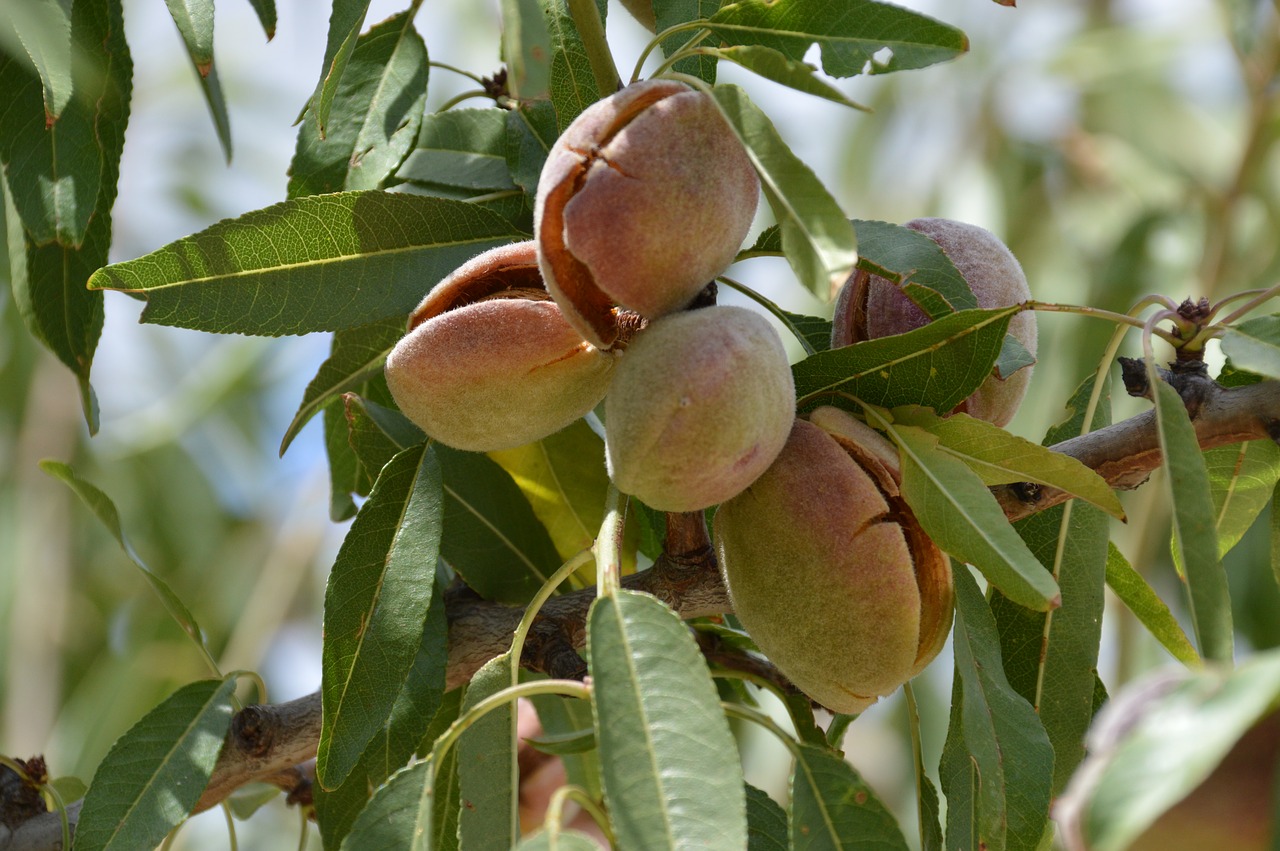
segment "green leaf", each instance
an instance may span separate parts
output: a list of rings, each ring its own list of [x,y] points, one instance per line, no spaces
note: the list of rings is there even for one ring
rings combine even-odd
[[[729,60],[767,79],[804,93],[814,95],[845,106],[857,109],[866,109],[826,81],[816,76],[817,68],[804,62],[790,59],[782,53],[772,48],[756,45],[716,48],[709,51],[710,57]]]
[[[115,504],[105,493],[92,484],[80,478],[68,464],[46,459],[38,464],[45,473],[63,482],[76,494],[93,513],[117,542],[127,557],[140,571],[160,599],[166,610],[181,629],[197,646],[216,672],[201,629],[190,611],[164,580],[144,563],[126,536]]]
[[[1274,378],[1280,378],[1280,315],[1258,316],[1226,330],[1221,341],[1223,351],[1231,360],[1235,368]]]
[[[980,478],[962,462],[939,450],[937,438],[913,426],[886,423],[871,409],[867,411],[876,426],[883,427],[901,450],[902,472],[901,491],[926,533],[939,547],[959,560],[976,566],[992,584],[1011,600],[1028,608],[1043,612],[1056,607],[1061,603],[1059,588],[1008,522],[998,504]]]
[[[282,456],[302,428],[319,411],[346,392],[356,391],[369,379],[380,374],[387,355],[405,332],[405,323],[402,318],[395,317],[366,325],[341,330],[334,333],[329,357],[321,366],[305,390],[299,407],[283,436],[279,452]]]
[[[1194,428],[1178,392],[1156,375],[1153,363],[1147,362],[1147,372],[1154,394],[1157,427],[1165,466],[1169,474],[1169,492],[1173,508],[1175,534],[1184,559],[1191,614],[1200,653],[1206,660],[1231,661],[1233,654],[1232,612],[1226,578],[1219,556],[1209,478]]]
[[[793,365],[798,409],[805,410],[824,404],[856,409],[849,397],[886,408],[912,404],[921,405],[949,412],[985,381],[998,354],[1011,316],[1017,311],[1012,308],[988,310],[966,310],[945,317],[906,334],[872,340],[817,353]]]
[[[674,26],[708,18],[718,10],[721,4],[720,0],[653,0],[651,5],[654,15],[654,33],[661,33]],[[680,60],[671,67],[674,72],[693,75],[712,86],[716,80],[716,60],[709,56],[692,56]],[[672,56],[691,39],[697,36],[700,30],[691,30],[672,34],[661,45],[665,57]]]
[[[442,503],[439,465],[433,453],[422,445],[401,452],[385,467],[367,501],[360,510],[338,554],[326,591],[322,681],[323,721],[317,757],[317,780],[329,789],[338,786],[358,762],[370,740],[387,725],[401,687],[413,666],[431,602],[437,556],[440,548]]]
[[[164,0],[183,40],[189,55],[201,76],[208,74],[213,62],[214,14],[214,0]]]
[[[309,107],[316,118],[318,131],[321,138],[326,135],[330,111],[336,97],[339,84],[353,52],[371,0],[334,0],[330,17],[327,41],[320,79],[310,101]],[[411,7],[416,10],[418,2]]]
[[[608,93],[600,93],[582,37],[577,29],[566,0],[537,0],[543,10],[546,29],[551,41],[551,63],[549,83],[550,101],[554,108],[558,136],[582,111]],[[604,6],[596,0],[601,12],[601,24],[605,22]]]
[[[447,659],[447,622],[444,608],[441,578],[437,577],[425,625],[414,662],[394,704],[386,727],[374,736],[362,755],[359,764],[339,787],[330,791],[317,784],[313,787],[314,801],[324,847],[337,848],[369,801],[371,790],[383,784],[394,771],[401,767],[414,755],[438,712],[448,712],[442,707]]]
[[[232,142],[229,115],[216,67],[211,65],[207,74],[197,73],[197,79],[209,109],[220,144],[227,162],[230,163],[232,156]]]
[[[519,604],[528,602],[562,563],[550,538],[517,485],[498,464],[481,454],[462,452],[437,444],[436,449],[444,475],[445,502],[444,506],[445,530],[441,552],[443,558],[482,597],[500,602]]]
[[[802,742],[798,747],[791,785],[790,847],[796,851],[818,851],[822,849],[904,849],[908,847],[894,818],[857,773],[840,755]]]
[[[277,24],[277,13],[275,0],[249,0],[262,26],[268,41],[274,38]]]
[[[858,268],[898,284],[906,295],[932,319],[936,320],[949,313],[978,307],[977,300],[967,282],[938,244],[924,234],[902,225],[873,220],[853,220],[859,248]]]
[[[1069,506],[1056,506],[1013,524],[1015,529],[1045,569],[1056,578],[1062,593],[1062,606],[1050,613],[1033,612],[996,593],[990,596],[990,609],[998,628],[1005,673],[1011,686],[1036,709],[1054,750],[1053,794],[1060,794],[1084,755],[1084,738],[1094,714],[1093,700],[1105,598],[1105,577],[1107,561],[1108,519],[1098,509],[1075,502]],[[1043,444],[1050,445],[1080,434],[1093,384],[1092,376],[1079,386],[1067,404],[1068,418],[1049,430]],[[1105,396],[1094,414],[1091,430],[1107,426],[1111,418]]]
[[[9,4],[4,20],[0,20],[0,53],[6,52],[13,56],[24,54],[40,78],[46,126],[57,120],[73,93],[71,24],[68,10],[57,0],[34,0],[34,2]]]
[[[378,421],[385,416],[402,417],[397,412],[386,409],[353,393],[347,393],[343,398],[348,430],[348,440],[360,464],[361,473],[364,479],[358,482],[357,492],[368,493],[372,488],[381,470],[402,450],[426,440],[425,436],[410,423],[405,422],[412,432],[406,437],[399,433],[389,434]]]
[[[981,847],[993,850],[1036,848],[1046,827],[1051,793],[1053,749],[1037,715],[1029,703],[1012,689],[1005,677],[1000,651],[997,625],[976,582],[962,566],[954,572],[956,599],[954,646],[957,673],[956,694],[953,698],[952,731],[958,738],[954,743],[949,732],[948,747],[953,748],[961,741],[962,757],[958,762],[964,773],[943,771],[943,783],[949,806],[947,847]],[[968,820],[979,842],[969,845],[970,838],[957,835],[957,828]]]
[[[1099,475],[1076,459],[1016,436],[993,424],[959,412],[943,419],[930,409],[914,406],[895,408],[892,412],[895,422],[915,426],[938,437],[940,450],[964,462],[989,486],[1026,481],[1057,488],[1098,506],[1120,520],[1125,520],[1124,511],[1115,493]]]
[[[747,783],[745,787],[748,837],[747,851],[789,851],[788,830],[788,817],[786,811],[780,806],[765,792]]]
[[[924,67],[954,58],[969,49],[967,39],[961,31],[921,14],[891,5],[865,0],[848,0],[836,7],[821,0],[742,0],[722,7],[707,23],[717,38],[730,45],[763,45],[779,51],[795,61],[801,61],[812,43],[820,45],[824,72],[837,78],[867,73],[873,74]],[[890,54],[887,58],[877,58],[886,48]]]
[[[490,712],[463,733],[456,743],[461,800],[459,827],[459,844],[468,849],[490,849],[506,851],[518,842],[520,835],[518,811],[519,772],[517,762],[515,700]],[[504,653],[486,663],[473,677],[467,688],[462,708],[464,713],[482,700],[498,693],[512,685],[511,654]]]
[[[1273,652],[1246,661],[1232,671],[1216,667],[1206,668],[1177,685],[1144,711],[1110,754],[1085,805],[1082,820],[1083,831],[1090,848],[1111,851],[1127,848],[1153,821],[1202,782],[1248,729],[1273,709],[1280,690],[1280,656]]]
[[[600,763],[594,733],[594,721],[590,705],[582,700],[555,695],[534,695],[532,700],[544,732],[549,735],[571,735],[586,728],[591,730],[592,749],[579,753],[561,755],[568,783],[584,788],[594,799],[599,800],[603,795],[603,788],[600,776]]]
[[[502,53],[508,70],[507,85],[511,97],[517,101],[544,98],[548,93],[550,74],[549,60],[554,63],[553,49],[544,16],[537,0],[501,0],[502,24]]]
[[[593,751],[597,748],[593,727],[559,734],[524,737],[523,740],[536,750],[551,755],[558,756],[577,755]]]
[[[1271,504],[1270,539],[1270,557],[1273,574],[1280,585],[1280,483],[1273,492]]]
[[[1106,569],[1106,583],[1121,601],[1174,658],[1188,666],[1197,666],[1200,662],[1200,657],[1169,608],[1139,573],[1133,568],[1114,544],[1109,544]]]
[[[781,311],[783,324],[800,340],[810,354],[828,350],[830,346],[832,323],[829,319],[792,313],[787,311]]]
[[[1007,379],[1019,370],[1032,366],[1037,362],[1036,357],[1012,334],[1006,334],[1000,354],[994,366],[994,374],[1001,379]]]
[[[142,294],[148,301],[141,321],[213,332],[270,335],[299,334],[356,327],[387,318],[407,316],[436,282],[477,253],[519,239],[520,233],[499,216],[458,200],[366,191],[294,199],[220,223],[141,258],[100,269],[90,280],[90,287]]]
[[[722,85],[713,90],[717,103],[744,146],[760,178],[762,187],[779,225],[783,251],[801,283],[821,298],[829,298],[850,274],[856,260],[856,240],[853,228],[836,201],[812,171],[793,154],[767,116],[748,99],[744,91],[736,86]]]
[[[432,805],[435,804],[433,762],[422,761],[394,773],[387,783],[376,789],[369,803],[356,819],[340,847],[344,851],[363,851],[376,848],[410,848],[422,850],[440,848],[427,837],[435,837]]]
[[[1280,446],[1269,440],[1257,440],[1210,449],[1203,452],[1206,468],[1209,476],[1219,556],[1225,556],[1240,540],[1269,502],[1280,476]],[[1180,563],[1180,553],[1175,553],[1175,557]]]
[[[339,191],[380,188],[411,148],[417,135],[428,85],[428,57],[425,44],[412,25],[412,13],[407,11],[378,24],[359,37],[334,96],[327,133],[321,137],[315,113],[309,113],[299,129],[296,151],[289,172],[288,196],[292,198]]]
[[[478,192],[492,192],[514,188],[507,162],[508,122],[512,112],[500,109],[456,109],[424,117],[416,145],[397,173],[398,178],[428,185],[453,187]]]
[[[630,848],[744,848],[747,841],[744,789],[738,752],[705,662],[685,624],[662,603],[647,595],[623,590],[594,602],[588,615],[587,644],[605,795],[619,846]]]
[[[599,851],[600,847],[595,840],[580,832],[567,829],[562,830],[554,835],[549,833],[544,829],[539,829],[521,841],[515,847],[516,851]]]
[[[170,830],[185,820],[207,785],[231,722],[235,679],[199,681],[180,688],[139,721],[115,743],[99,767],[84,800],[75,832],[76,851],[151,848],[159,844]]]
[[[522,189],[528,197],[535,198],[541,172],[550,148],[559,134],[555,109],[548,101],[525,103],[507,113],[506,126],[505,156],[512,181]]]
[[[336,398],[324,408],[323,419],[326,452],[330,476],[330,519],[334,522],[342,522],[356,515],[357,507],[350,495],[361,492],[362,483],[367,481],[368,477],[350,445],[348,437],[349,427],[346,418],[344,401]]]

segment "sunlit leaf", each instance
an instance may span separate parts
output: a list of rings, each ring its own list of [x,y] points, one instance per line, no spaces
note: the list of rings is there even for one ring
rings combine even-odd
[[[812,355],[793,366],[798,405],[802,410],[825,404],[857,408],[845,396],[883,407],[917,404],[948,412],[985,381],[999,352],[1013,309],[991,310],[966,310],[943,318],[906,334],[866,341]]]
[[[595,600],[588,616],[588,657],[605,794],[618,844],[630,848],[744,848],[748,842],[743,784],[738,752],[704,661],[684,622],[664,605],[648,595],[625,591]]]
[[[1222,350],[1231,360],[1235,367],[1272,378],[1280,378],[1280,315],[1258,316],[1227,329],[1222,338]]]
[[[41,81],[46,125],[57,119],[73,93],[71,23],[68,10],[59,0],[34,0],[34,2],[9,4],[4,20],[0,20],[0,53],[7,46],[14,55],[19,50],[26,54]]]
[[[538,0],[544,12],[546,28],[551,40],[550,99],[554,109],[558,132],[562,133],[579,114],[593,103],[612,92],[600,92],[582,37],[578,31],[566,0]],[[607,5],[597,0],[597,7],[603,25]]]
[[[484,455],[436,446],[444,477],[445,502],[444,506],[445,526],[441,555],[466,581],[469,586],[483,597],[501,602],[523,603],[529,600],[562,563],[550,538],[517,485],[501,467]]]
[[[461,800],[459,827],[460,844],[466,848],[510,849],[519,841],[518,793],[519,779],[516,743],[516,709],[514,700],[500,708],[491,711],[463,733],[456,743]],[[462,712],[511,685],[511,659],[509,653],[504,653],[485,664],[474,676],[467,687]]]
[[[707,23],[718,38],[730,45],[758,44],[773,48],[799,62],[813,43],[820,45],[824,72],[837,77],[919,68],[954,58],[969,49],[967,39],[961,31],[918,13],[897,6],[865,0],[848,0],[836,7],[820,0],[744,0],[724,6]]]
[[[508,71],[507,84],[511,96],[518,100],[533,100],[547,96],[551,72],[550,63],[555,60],[545,18],[537,0],[501,0],[502,22],[502,48]]]
[[[180,688],[140,720],[116,742],[101,763],[87,793],[75,831],[76,850],[117,849],[124,851],[157,846],[169,831],[184,820],[199,799],[210,778],[234,714],[231,701],[235,679],[199,681]]]
[[[136,260],[108,266],[93,275],[89,286],[138,293],[148,300],[141,321],[214,332],[269,335],[298,334],[355,327],[391,317],[406,317],[430,288],[461,263],[482,251],[517,239],[521,235],[503,218],[462,201],[371,191],[298,198],[217,224]]]
[[[405,12],[376,25],[358,39],[332,102],[328,131],[322,139],[314,113],[309,113],[299,129],[296,150],[289,171],[289,198],[340,191],[379,188],[410,150],[418,133],[428,82],[428,58],[425,44],[412,25],[412,14]]]
[[[1111,543],[1107,557],[1106,580],[1108,586],[1151,634],[1172,656],[1185,665],[1191,666],[1199,664],[1200,657],[1169,608],[1145,580],[1129,563],[1117,548]]]
[[[710,54],[712,58],[729,60],[767,79],[804,93],[814,95],[845,106],[857,109],[865,109],[831,84],[816,75],[817,69],[806,63],[790,59],[775,49],[758,45],[748,45],[714,49]]]
[[[218,137],[226,157],[230,162],[232,152],[229,118],[220,82],[214,64],[213,46],[214,32],[214,0],[164,0],[181,36],[189,58],[192,63],[215,125]]]
[[[748,99],[744,91],[737,86],[725,85],[714,88],[714,95],[721,109],[743,144],[760,178],[762,188],[779,225],[783,251],[801,283],[821,298],[828,298],[850,274],[857,257],[855,231],[838,204],[812,170],[793,154],[767,116]]]
[[[1183,554],[1191,613],[1200,654],[1209,660],[1230,661],[1233,655],[1232,613],[1226,577],[1219,556],[1209,478],[1196,434],[1180,395],[1173,387],[1158,377],[1152,364],[1148,363],[1147,373],[1153,389],[1158,432],[1169,483],[1168,490],[1173,508],[1175,536]]]
[[[799,744],[791,782],[790,847],[794,851],[867,848],[907,850],[907,846],[895,819],[853,768],[838,754],[807,744]]]
[[[337,94],[338,86],[353,52],[371,0],[333,0],[326,46],[320,79],[310,101],[309,108],[316,118],[319,135],[323,138],[327,132],[330,111]]]
[[[1074,458],[1016,436],[988,422],[959,412],[944,419],[925,407],[898,407],[892,411],[895,422],[916,426],[938,437],[940,450],[964,462],[989,486],[1025,481],[1057,488],[1096,505],[1119,519],[1124,520],[1124,511],[1115,493],[1098,474]]]
[[[401,687],[416,658],[431,601],[441,536],[442,504],[440,468],[433,452],[421,445],[400,452],[383,470],[366,503],[361,508],[337,556],[326,593],[322,676],[323,722],[317,758],[317,779],[328,788],[337,787],[355,766],[372,738],[387,725]]]

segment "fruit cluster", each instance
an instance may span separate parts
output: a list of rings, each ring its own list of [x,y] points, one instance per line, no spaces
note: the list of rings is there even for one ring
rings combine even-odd
[[[696,512],[719,504],[714,523],[718,559],[736,612],[763,652],[807,694],[833,710],[857,713],[916,674],[938,654],[952,623],[950,562],[924,533],[901,496],[897,451],[884,438],[845,412],[825,407],[797,421],[793,378],[780,337],[760,314],[737,307],[695,305],[701,292],[733,261],[754,216],[760,187],[746,152],[711,97],[676,81],[656,80],[631,86],[585,110],[552,147],[538,185],[533,241],[497,248],[469,261],[433,289],[410,317],[408,333],[387,359],[386,380],[401,410],[431,437],[455,448],[487,452],[536,441],[571,423],[604,401],[607,468],[618,489],[663,512]],[[908,225],[934,238],[966,278],[984,307],[1024,300],[1026,284],[1012,255],[987,231],[942,220],[919,220]],[[832,346],[909,330],[928,320],[891,283],[863,276],[852,279],[839,298]],[[962,407],[975,416],[1007,423],[1025,390],[1025,376],[978,390]],[[1036,327],[1013,330],[1033,351]]]

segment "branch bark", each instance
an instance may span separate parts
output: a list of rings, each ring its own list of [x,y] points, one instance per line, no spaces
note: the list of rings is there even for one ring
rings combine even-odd
[[[248,707],[235,717],[221,757],[195,812],[213,807],[245,783],[261,780],[272,781],[304,801],[309,793],[310,772],[301,765],[314,757],[320,735],[321,703],[319,691],[286,704]],[[702,513],[668,515],[664,556],[648,569],[623,578],[623,587],[654,594],[686,619],[732,612],[731,601],[722,582]],[[1186,402],[1202,449],[1259,439],[1280,441],[1280,381],[1224,389],[1200,370],[1174,372],[1167,377]],[[444,602],[450,627],[446,684],[451,688],[466,682],[486,661],[507,650],[523,609],[484,600],[463,585],[447,591]],[[1153,410],[1105,428],[1055,445],[1051,449],[1076,458],[1100,474],[1113,488],[1127,490],[1139,487],[1162,462]],[[596,594],[593,587],[553,597],[543,608],[526,642],[522,666],[557,677],[583,677],[586,667],[577,651],[585,642],[586,614]],[[60,848],[61,832],[58,814],[45,812],[12,829],[0,825],[0,851],[33,851]],[[1055,489],[1008,485],[992,489],[1008,518],[1016,520],[1065,501],[1069,496]],[[73,824],[80,808],[78,801],[67,808]],[[1132,395],[1144,395],[1142,387],[1130,387]]]

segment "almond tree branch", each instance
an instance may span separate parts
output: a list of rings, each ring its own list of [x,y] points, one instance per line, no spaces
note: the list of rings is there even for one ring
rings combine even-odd
[[[225,799],[234,789],[253,781],[270,781],[291,792],[291,800],[307,800],[310,772],[299,766],[314,757],[320,734],[321,701],[319,691],[285,704],[248,707],[236,716],[214,774],[195,811],[202,811]],[[732,611],[701,513],[668,515],[663,555],[651,568],[623,578],[623,587],[656,595],[686,619]],[[1183,366],[1166,376],[1185,401],[1203,449],[1262,438],[1280,442],[1280,382],[1270,380],[1242,387],[1223,388],[1200,368]],[[449,648],[446,678],[449,688],[465,683],[486,661],[507,650],[523,609],[484,600],[462,585],[446,592],[445,606],[449,624]],[[1162,462],[1153,411],[1148,411],[1098,431],[1054,445],[1054,450],[1076,458],[1099,473],[1114,489],[1138,488]],[[592,587],[549,599],[530,632],[521,665],[557,677],[583,677],[586,665],[577,652],[584,642],[586,615],[596,593]],[[0,851],[58,849],[61,839],[59,817],[47,812],[14,827],[0,823]],[[992,488],[1008,518],[1016,520],[1065,501],[1069,496],[1055,489],[1014,484]],[[1129,393],[1140,397],[1150,393],[1132,369],[1126,376]],[[79,809],[79,801],[68,808],[73,824]]]

